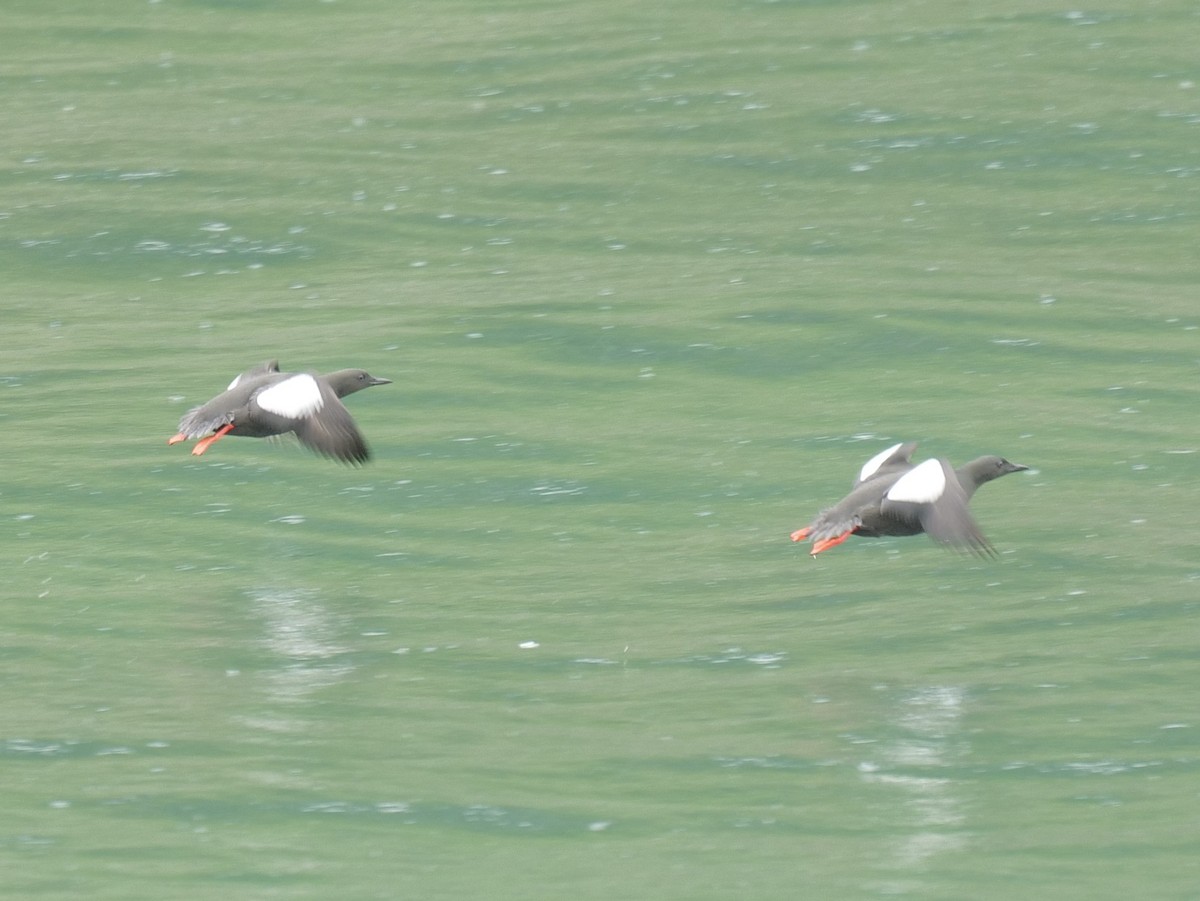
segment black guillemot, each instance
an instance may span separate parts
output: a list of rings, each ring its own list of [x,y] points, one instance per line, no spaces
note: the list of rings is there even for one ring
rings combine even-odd
[[[277,361],[269,361],[237,375],[223,393],[184,415],[179,424],[179,432],[168,440],[168,444],[199,438],[191,454],[199,456],[223,436],[266,437],[294,432],[301,442],[318,453],[351,464],[362,464],[370,458],[370,452],[353,419],[340,399],[365,388],[390,383],[388,379],[375,377],[360,369],[342,370],[325,375],[280,372]]]
[[[792,533],[792,541],[812,540],[812,557],[841,543],[853,534],[863,537],[908,536],[924,532],[939,543],[966,548],[978,554],[994,556],[995,552],[980,530],[969,510],[968,503],[979,486],[1004,475],[1030,468],[996,456],[983,456],[954,470],[944,458],[934,458],[913,466],[910,458],[917,444],[905,443],[892,446],[879,453],[863,466],[849,494],[835,505],[821,512],[811,524]]]

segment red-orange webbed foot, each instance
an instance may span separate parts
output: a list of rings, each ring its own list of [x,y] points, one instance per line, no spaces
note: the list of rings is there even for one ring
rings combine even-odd
[[[807,537],[810,530],[808,526],[791,532],[791,540],[794,542],[798,542],[803,540]]]
[[[187,435],[181,432],[176,434],[167,440],[167,445],[173,445],[187,439]]]
[[[231,423],[223,426],[212,435],[203,439],[196,444],[191,453],[196,456],[200,456],[214,443],[234,428],[233,424]]]
[[[821,552],[838,545],[845,541],[853,533],[853,529],[839,535],[828,538],[815,542],[809,554],[814,557]]]

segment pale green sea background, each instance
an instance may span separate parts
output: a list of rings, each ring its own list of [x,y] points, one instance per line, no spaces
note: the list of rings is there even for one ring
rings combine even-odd
[[[1196,549],[1200,334],[1200,7],[1190,2],[883,2],[392,0],[12,0],[4,4],[0,160],[0,566],[0,894],[11,899],[956,899],[1200,899],[1200,558]],[[1000,558],[959,557],[920,538],[851,541],[813,560],[787,534],[844,493],[865,458],[901,439],[957,462],[997,452],[1034,468],[984,487],[973,505]],[[183,412],[271,356],[290,369],[360,366],[396,382],[348,399],[375,455],[363,469],[341,467],[288,442],[224,439],[200,459],[165,443]]]

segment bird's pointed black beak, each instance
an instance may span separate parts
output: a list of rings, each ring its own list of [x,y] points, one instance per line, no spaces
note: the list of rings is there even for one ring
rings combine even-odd
[[[387,384],[391,384],[392,380],[380,377],[370,376],[370,386],[382,385]]]

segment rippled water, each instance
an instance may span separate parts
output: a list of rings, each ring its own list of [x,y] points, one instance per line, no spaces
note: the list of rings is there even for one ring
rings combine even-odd
[[[0,255],[4,265],[0,515],[8,581],[1,652],[4,888],[22,898],[616,898],[1192,898],[1200,882],[1191,834],[1198,760],[1195,386],[1200,328],[1192,277],[1197,107],[1189,6],[1069,11],[1022,3],[1000,11],[948,3],[443,4],[420,11],[342,1],[310,4],[149,3],[141,9],[11,9]],[[990,562],[944,553],[923,538],[849,541],[813,560],[787,534],[844,492],[864,460],[900,439],[958,463],[994,451],[1033,468],[982,488],[972,504],[1000,559]],[[362,366],[395,382],[347,401],[375,455],[363,469],[340,468],[288,442],[221,441],[200,459],[165,443],[180,415],[249,366],[274,356],[288,369]]]

